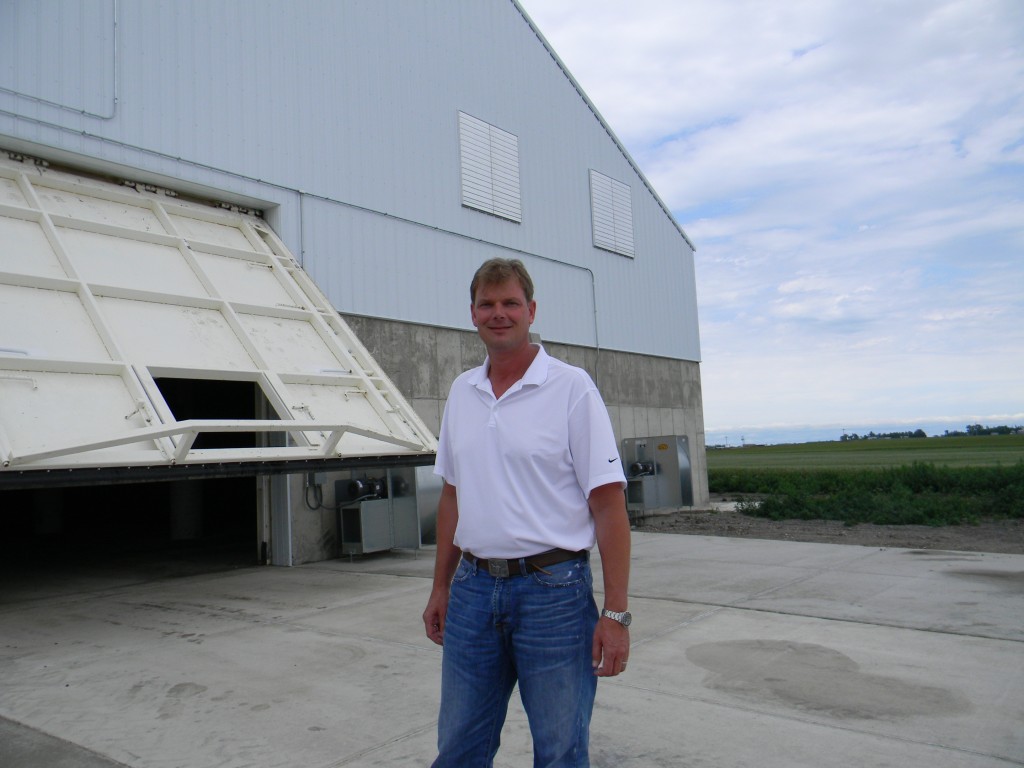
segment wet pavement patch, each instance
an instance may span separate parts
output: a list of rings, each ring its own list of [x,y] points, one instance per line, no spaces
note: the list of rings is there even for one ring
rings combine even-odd
[[[857,662],[839,651],[815,644],[770,640],[735,640],[700,644],[689,648],[686,653],[688,660],[710,672],[704,682],[708,688],[749,699],[769,699],[804,713],[813,713],[841,719],[873,720],[956,714],[971,711],[971,706],[964,694],[939,687],[863,672]]]
[[[985,570],[981,569],[970,569],[968,570],[957,570],[946,572],[951,576],[981,581],[1013,591],[1024,591],[1024,571]]]

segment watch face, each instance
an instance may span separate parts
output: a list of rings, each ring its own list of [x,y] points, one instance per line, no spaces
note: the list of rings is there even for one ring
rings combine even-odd
[[[622,613],[621,619],[621,623],[625,626],[630,626],[632,619],[631,613],[627,611]]]

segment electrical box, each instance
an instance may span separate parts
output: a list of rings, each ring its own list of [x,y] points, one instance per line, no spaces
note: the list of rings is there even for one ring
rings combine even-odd
[[[657,509],[676,509],[693,505],[693,484],[687,437],[676,435],[626,439],[622,441],[622,460],[627,476],[627,508],[631,514]]]
[[[393,546],[391,503],[389,499],[368,499],[340,509],[341,555],[361,554],[389,549]]]
[[[441,480],[432,473],[432,466],[370,469],[353,472],[351,478],[335,481],[335,499],[338,506],[337,519],[339,555],[363,554],[396,548],[419,549],[425,541],[436,540],[436,509],[440,494]]]

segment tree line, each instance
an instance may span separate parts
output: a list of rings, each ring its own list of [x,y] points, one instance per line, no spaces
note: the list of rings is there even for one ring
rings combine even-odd
[[[967,425],[964,432],[946,430],[943,436],[975,436],[998,435],[1019,434],[1024,432],[1024,428],[1020,425],[1012,426],[1003,425],[994,427],[985,426],[978,424]]]
[[[1006,425],[994,426],[985,426],[978,424],[965,426],[965,431],[953,430],[945,430],[943,437],[1004,435],[1024,433],[1024,429],[1021,425],[1011,426]],[[883,433],[870,432],[865,435],[860,435],[856,433],[844,434],[839,438],[841,442],[863,440],[891,439],[924,438],[928,436],[921,428],[911,431],[902,431]]]
[[[865,435],[860,435],[856,433],[844,434],[840,437],[840,441],[874,440],[881,439],[925,438],[928,435],[921,429],[911,431],[880,433],[870,432]]]

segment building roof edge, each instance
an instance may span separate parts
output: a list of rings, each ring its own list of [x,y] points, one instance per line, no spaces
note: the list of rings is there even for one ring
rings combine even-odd
[[[511,0],[513,5],[521,15],[552,58],[580,96],[603,128],[632,167],[645,186],[683,238],[692,251],[696,252],[696,247],[665,203],[649,181],[629,152],[575,78],[522,6],[518,0]]]

